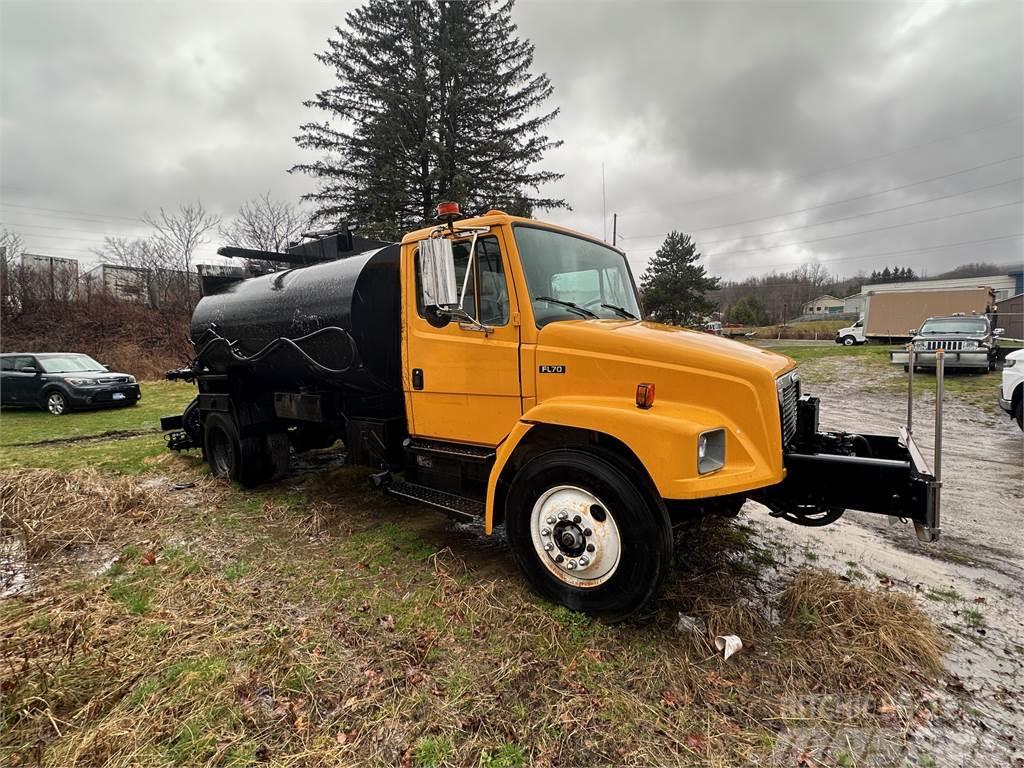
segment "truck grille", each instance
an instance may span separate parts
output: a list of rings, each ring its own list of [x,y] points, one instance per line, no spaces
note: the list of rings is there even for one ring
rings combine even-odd
[[[128,383],[128,376],[111,376],[109,377],[101,377],[97,379],[98,383],[104,384],[117,383]]]
[[[934,351],[938,350],[949,351],[961,351],[964,347],[965,342],[962,340],[927,340],[922,343],[924,344],[923,351]],[[917,349],[916,344],[914,349]]]
[[[799,375],[794,371],[779,378],[777,384],[782,434],[782,442],[784,447],[790,443],[795,435],[797,427],[798,401],[800,396],[800,384]]]

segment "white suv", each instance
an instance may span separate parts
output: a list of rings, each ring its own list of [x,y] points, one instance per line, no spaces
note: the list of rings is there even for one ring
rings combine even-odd
[[[999,393],[999,403],[1001,408],[1011,415],[1021,429],[1024,429],[1023,418],[1024,404],[1021,399],[1024,395],[1024,348],[1008,354],[1003,364],[1002,381]]]

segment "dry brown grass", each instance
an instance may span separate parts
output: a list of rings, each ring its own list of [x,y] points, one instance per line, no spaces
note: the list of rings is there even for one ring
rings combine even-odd
[[[822,686],[820,667],[857,654],[871,654],[868,668],[876,675],[905,658],[882,654],[866,634],[896,626],[908,606],[812,573],[798,574],[779,602],[777,578],[763,568],[748,528],[719,520],[692,526],[680,542],[687,553],[650,622],[609,627],[540,600],[527,591],[500,545],[479,543],[465,530],[452,534],[427,511],[394,504],[369,491],[358,471],[343,469],[284,488],[250,493],[199,480],[183,516],[165,499],[165,512],[138,513],[136,525],[111,531],[98,525],[89,536],[115,545],[121,553],[107,571],[48,572],[52,560],[43,561],[31,589],[0,603],[0,758],[47,765],[384,765],[430,766],[755,765],[769,754],[791,699]],[[700,616],[712,634],[739,633],[746,648],[724,662],[703,643],[690,643],[674,629],[679,612]],[[90,500],[98,482],[110,497],[140,498],[120,480],[84,473],[68,493]],[[23,508],[49,500],[53,492],[39,476],[20,480],[17,495]],[[798,620],[810,610],[822,619],[816,630],[830,638],[827,648]],[[843,685],[872,691],[873,677],[857,683],[855,662],[847,662]],[[67,540],[89,541],[80,530]]]
[[[781,595],[780,608],[784,628],[792,633],[793,654],[799,657],[822,688],[831,690],[865,688],[892,689],[912,678],[941,671],[944,644],[935,625],[907,595],[890,591],[870,590],[844,581],[831,572],[815,569],[803,569],[795,575]]]
[[[71,473],[46,469],[22,469],[4,472],[0,478],[0,533],[5,529],[16,531],[22,537],[28,558],[34,560],[77,545],[94,545],[106,539],[116,530],[141,522],[150,522],[160,517],[166,509],[166,502],[159,493],[141,486],[135,478],[116,478],[89,471]]]

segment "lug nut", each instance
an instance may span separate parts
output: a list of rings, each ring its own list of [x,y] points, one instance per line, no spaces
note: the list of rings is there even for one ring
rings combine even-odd
[[[566,565],[566,567],[570,570],[574,570],[577,566],[577,564],[575,560],[569,560]]]
[[[593,532],[590,528],[586,528],[583,532],[585,536],[591,536]]]
[[[593,553],[596,549],[594,545],[592,544],[588,544],[586,548],[587,551]]]
[[[546,551],[550,552],[553,548],[553,544],[549,542],[548,542],[543,545],[543,549]]]
[[[545,527],[541,529],[541,535],[545,537],[550,535],[550,529],[546,527]]]
[[[583,556],[579,558],[578,563],[580,567],[584,567],[589,565],[590,561],[588,557]]]
[[[558,554],[555,559],[556,559],[556,562],[560,563],[564,561],[564,556],[560,554]]]
[[[557,516],[559,520],[566,520],[568,516],[566,512],[558,512]]]
[[[573,519],[573,523],[579,524],[582,520],[581,516],[579,515],[575,515]]]
[[[549,516],[546,521],[549,525],[551,525],[555,524],[556,520],[553,516]]]

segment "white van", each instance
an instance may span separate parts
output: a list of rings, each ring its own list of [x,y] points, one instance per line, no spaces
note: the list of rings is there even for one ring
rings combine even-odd
[[[848,346],[867,343],[867,340],[864,335],[864,324],[863,317],[851,326],[839,329],[836,333],[835,342],[841,344]]]

